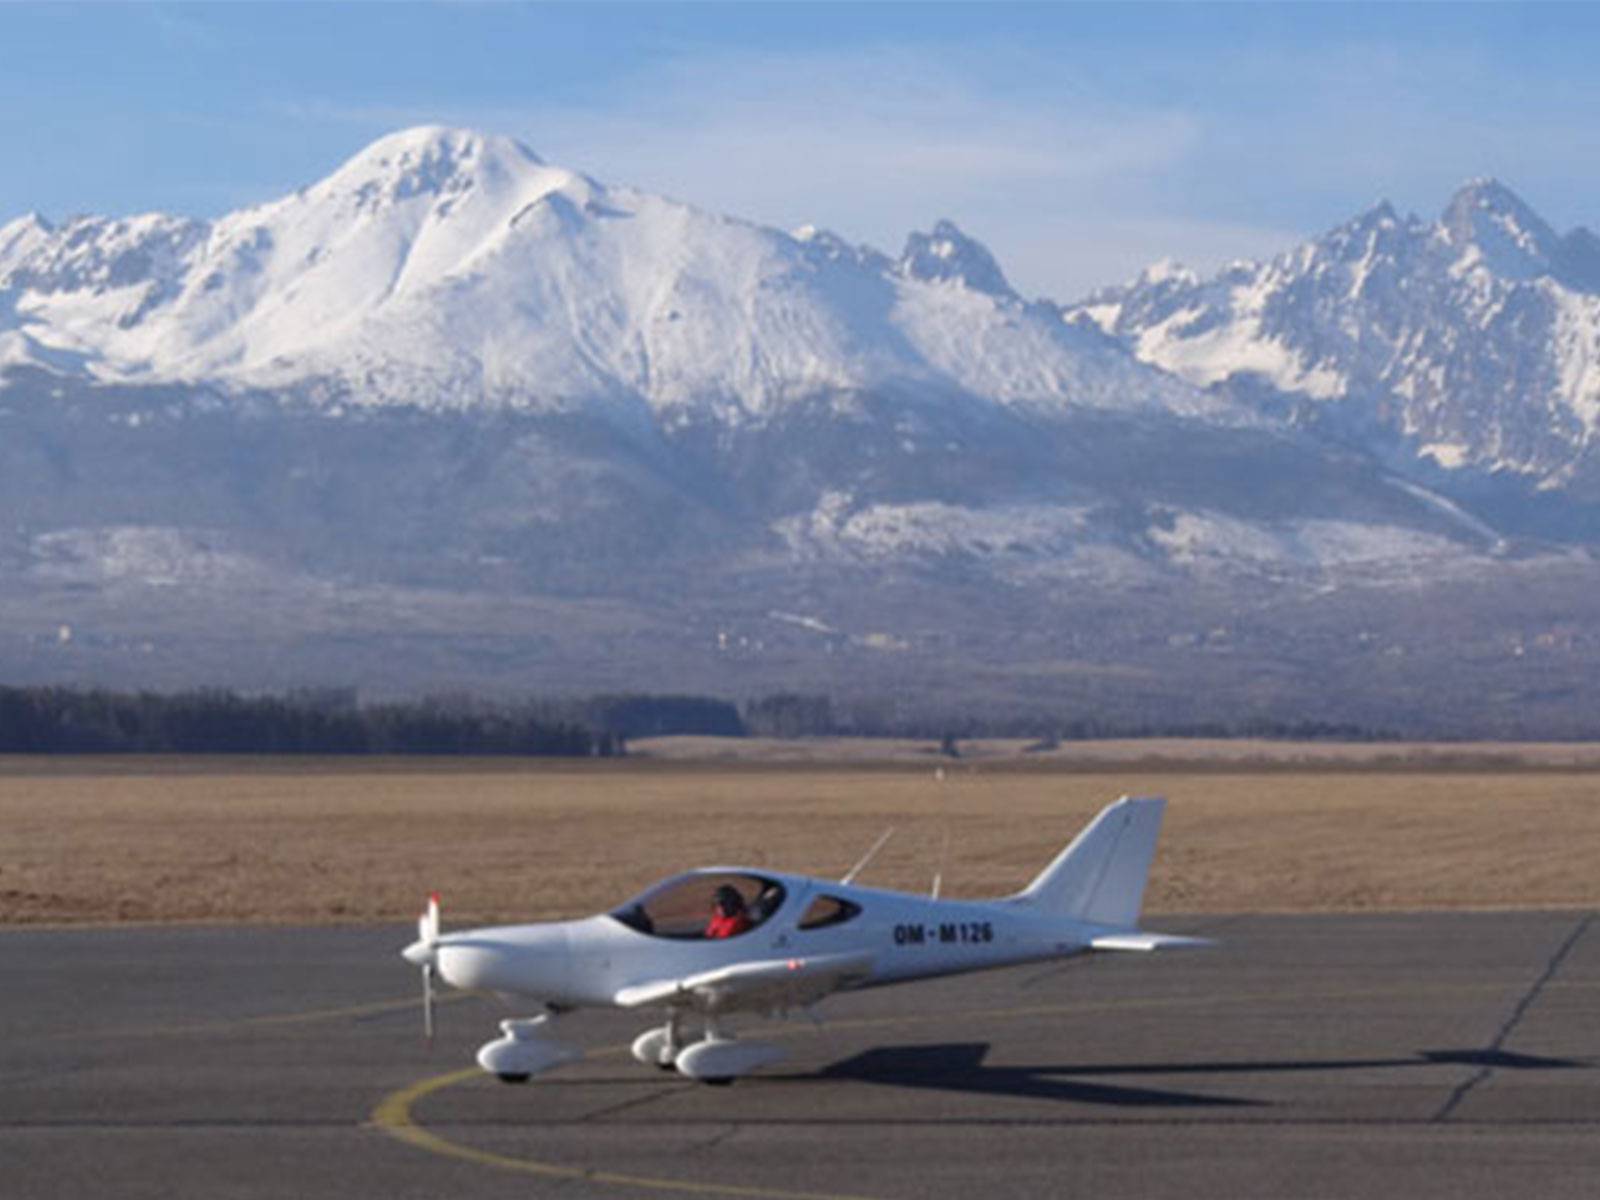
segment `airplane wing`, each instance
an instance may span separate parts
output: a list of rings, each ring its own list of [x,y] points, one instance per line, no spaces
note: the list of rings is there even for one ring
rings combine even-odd
[[[871,974],[873,955],[867,951],[838,954],[743,962],[675,980],[651,981],[622,988],[612,999],[622,1008],[662,1006],[690,1008],[704,1012],[723,1012],[744,1009],[779,1011],[806,1006],[833,992],[865,980]]]
[[[1210,947],[1216,944],[1212,939],[1132,931],[1127,933],[1108,934],[1095,937],[1089,943],[1091,950],[1147,952],[1163,949],[1189,949]]]

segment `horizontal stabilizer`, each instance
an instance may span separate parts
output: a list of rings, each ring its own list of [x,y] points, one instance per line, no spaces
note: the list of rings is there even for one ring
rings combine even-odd
[[[1090,940],[1090,949],[1100,951],[1146,952],[1170,949],[1195,949],[1208,948],[1217,944],[1211,939],[1135,931],[1128,933],[1101,935]]]

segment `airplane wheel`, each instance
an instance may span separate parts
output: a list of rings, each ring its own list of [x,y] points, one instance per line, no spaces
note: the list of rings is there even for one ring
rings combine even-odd
[[[506,1084],[522,1084],[528,1082],[531,1077],[529,1073],[500,1073],[497,1077],[502,1082]]]
[[[658,1070],[665,1072],[676,1072],[676,1065],[672,1062],[658,1062],[654,1064]]]
[[[730,1086],[733,1084],[735,1077],[717,1077],[713,1078],[704,1078],[698,1081],[706,1085],[722,1087]]]

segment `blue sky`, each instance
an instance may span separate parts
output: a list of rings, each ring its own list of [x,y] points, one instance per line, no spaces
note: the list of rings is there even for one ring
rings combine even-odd
[[[319,178],[376,136],[409,125],[439,121],[518,136],[548,160],[783,228],[811,222],[896,252],[909,231],[947,215],[992,247],[1019,289],[1067,300],[1166,256],[1208,269],[1235,255],[1265,255],[1337,223],[1380,198],[1431,216],[1468,177],[1496,174],[1560,228],[1600,219],[1600,5],[914,4],[218,4],[0,4],[0,128],[15,166],[0,177],[0,217],[170,210],[205,216],[277,196]]]

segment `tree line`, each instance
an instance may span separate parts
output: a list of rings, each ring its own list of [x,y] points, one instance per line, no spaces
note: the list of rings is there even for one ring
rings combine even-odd
[[[359,755],[515,755],[609,756],[621,750],[616,736],[529,706],[466,705],[439,699],[374,704],[332,703],[323,695],[246,696],[211,689],[171,694],[54,688],[0,688],[0,753],[157,753]]]
[[[202,689],[169,694],[58,687],[0,687],[0,753],[239,753],[262,754],[614,756],[624,754],[628,738],[690,734],[743,737],[747,730],[737,704],[722,699],[689,695],[607,694],[582,698],[498,703],[462,695],[431,696],[420,700],[360,703],[354,689],[302,689],[279,695],[242,695],[225,689]]]
[[[0,753],[169,753],[351,755],[488,755],[610,757],[625,754],[629,738],[680,735],[803,737],[829,735],[927,737],[953,750],[958,741],[984,737],[1029,737],[1043,745],[1101,738],[1178,737],[1380,741],[1394,737],[1386,731],[1339,723],[1269,719],[1227,723],[1120,724],[1089,718],[950,718],[861,705],[839,715],[828,696],[785,692],[752,698],[740,705],[717,697],[628,693],[498,704],[469,696],[435,696],[416,700],[361,703],[354,689],[304,689],[280,695],[244,695],[217,688],[166,694],[57,687],[0,687]]]

